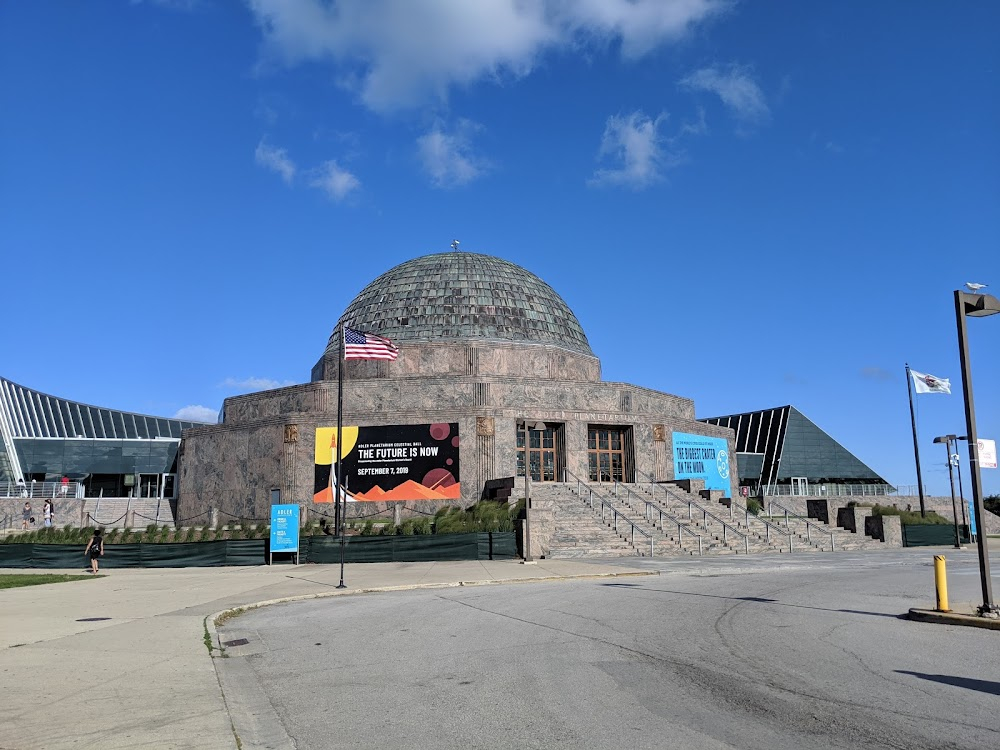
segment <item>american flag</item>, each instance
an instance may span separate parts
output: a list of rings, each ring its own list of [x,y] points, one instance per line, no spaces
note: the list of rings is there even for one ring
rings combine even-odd
[[[344,327],[344,359],[384,359],[392,361],[398,357],[398,348],[388,339],[373,334],[360,332]]]

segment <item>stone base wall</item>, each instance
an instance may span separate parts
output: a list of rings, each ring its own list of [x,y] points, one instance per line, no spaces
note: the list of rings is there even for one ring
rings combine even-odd
[[[721,437],[729,441],[730,477],[738,476],[732,430],[694,421],[693,401],[623,383],[453,378],[435,377],[345,382],[344,424],[372,426],[400,424],[458,423],[462,447],[458,470],[462,503],[472,504],[480,498],[485,482],[516,474],[516,426],[519,419],[560,425],[564,450],[558,470],[586,480],[588,474],[587,425],[609,425],[630,428],[636,480],[667,480],[673,477],[672,431]],[[310,504],[313,499],[317,428],[336,426],[336,383],[320,382],[226,400],[224,423],[185,430],[178,459],[178,519],[195,517],[214,506],[226,517],[266,518],[274,489],[279,491],[282,503]]]
[[[919,496],[840,496],[819,498],[800,496],[768,496],[764,498],[764,508],[766,513],[770,500],[799,515],[808,516],[808,505],[809,501],[829,503],[832,509],[832,517],[837,518],[838,508],[846,508],[850,502],[872,505],[876,504],[892,506],[902,510],[919,512],[920,506]],[[933,511],[954,522],[951,496],[925,496],[925,510]],[[1000,516],[986,510],[986,534],[1000,534]],[[962,509],[956,497],[959,523],[962,523]],[[781,511],[774,507],[774,513],[778,515]]]

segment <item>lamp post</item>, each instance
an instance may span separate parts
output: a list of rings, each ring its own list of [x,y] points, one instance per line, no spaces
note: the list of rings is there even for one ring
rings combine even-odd
[[[972,540],[972,529],[967,516],[967,504],[964,495],[960,458],[957,441],[962,440],[967,440],[967,436],[958,436],[955,445],[955,452],[952,456],[952,463],[956,468],[956,472],[958,479],[959,494],[958,499],[962,512],[962,523],[967,529],[970,541]]]
[[[974,514],[978,532],[977,543],[983,599],[983,603],[978,609],[979,615],[996,618],[1000,613],[993,599],[987,537],[985,528],[975,414],[967,340],[966,317],[983,317],[1000,313],[1000,300],[989,294],[971,294],[956,290],[954,294],[960,359],[967,429],[966,433],[969,454]]]
[[[935,437],[932,442],[937,443],[946,444],[947,464],[949,475],[951,497],[953,508],[953,513],[955,540],[955,546],[957,550],[961,548],[958,518],[958,511],[956,503],[954,477],[951,455],[952,450],[951,447],[953,441],[957,442],[957,436],[953,434],[943,436]]]

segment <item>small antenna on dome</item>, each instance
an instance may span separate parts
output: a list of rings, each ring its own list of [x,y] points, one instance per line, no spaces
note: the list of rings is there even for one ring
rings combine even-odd
[[[454,240],[453,240],[450,246],[451,247],[453,251],[458,252],[459,250],[459,246],[460,242],[456,239]]]

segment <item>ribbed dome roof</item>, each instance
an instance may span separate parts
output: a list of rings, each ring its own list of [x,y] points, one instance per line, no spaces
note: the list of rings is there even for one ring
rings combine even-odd
[[[372,281],[348,306],[339,322],[349,327],[385,336],[395,341],[486,340],[554,345],[593,356],[586,336],[576,317],[559,295],[543,280],[518,265],[493,256],[464,252],[448,252],[419,257],[396,266]],[[331,348],[337,345],[335,329],[330,342]]]

